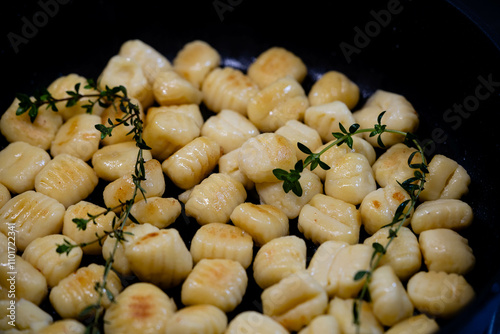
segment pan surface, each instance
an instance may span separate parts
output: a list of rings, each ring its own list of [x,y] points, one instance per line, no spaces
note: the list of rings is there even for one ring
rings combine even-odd
[[[3,79],[0,110],[7,109],[17,92],[32,93],[36,88],[45,87],[59,76],[74,73],[95,79],[124,41],[137,38],[151,45],[171,60],[184,44],[195,39],[205,40],[221,53],[223,66],[231,66],[245,70],[255,57],[271,46],[282,46],[297,54],[308,67],[308,74],[303,84],[306,93],[322,73],[331,70],[343,72],[360,86],[362,97],[357,108],[378,88],[404,95],[418,111],[420,118],[419,138],[433,141],[429,154],[443,154],[455,160],[467,170],[472,180],[469,194],[462,199],[472,206],[475,216],[472,226],[462,233],[469,241],[477,260],[475,269],[466,277],[476,290],[477,297],[459,316],[443,324],[442,333],[484,333],[493,316],[490,305],[497,303],[500,286],[500,235],[498,193],[500,182],[498,172],[500,147],[496,119],[500,106],[500,52],[488,36],[460,11],[446,1],[373,1],[369,3],[311,1],[294,3],[287,1],[274,2],[239,0],[192,1],[168,3],[142,1],[131,4],[121,1],[77,1],[49,0],[25,4],[12,4],[2,14],[1,74]],[[251,293],[237,311],[244,309],[259,309],[259,296]],[[193,233],[193,223],[175,222],[186,238]],[[179,190],[172,187],[171,193],[176,194]],[[1,148],[7,144],[2,137]]]

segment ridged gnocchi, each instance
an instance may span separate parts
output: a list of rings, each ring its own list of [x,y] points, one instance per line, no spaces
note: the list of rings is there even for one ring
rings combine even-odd
[[[98,183],[98,178],[93,168],[81,159],[65,153],[55,157],[45,165],[35,178],[35,190],[40,193],[47,195],[57,200],[66,207],[86,198],[93,192]]]
[[[341,334],[340,329],[337,320],[332,315],[324,314],[323,315],[319,315],[314,318],[308,325],[308,326],[299,331],[298,334]]]
[[[259,92],[259,88],[256,83],[241,71],[235,68],[229,67],[217,67],[208,73],[202,85],[203,102],[209,110],[217,113],[225,109],[233,110],[240,113],[245,116],[247,115],[247,107],[251,98]]]
[[[181,105],[157,106],[151,107],[147,109],[145,120],[145,124],[151,123],[154,117],[159,113],[168,112],[168,113],[181,114],[189,117],[194,123],[200,129],[204,123],[203,116],[201,112],[199,104],[183,104]]]
[[[141,281],[150,282],[164,289],[179,286],[192,270],[193,266],[192,256],[177,230],[173,228],[169,228],[150,233],[133,239],[132,242],[125,247],[125,254],[132,271]]]
[[[219,144],[223,150],[223,153],[226,154],[242,146],[245,141],[260,134],[260,133],[256,126],[247,118],[240,113],[227,109],[223,109],[218,114],[210,116],[201,128],[201,135],[211,138]]]
[[[221,334],[225,333],[228,321],[227,315],[219,308],[213,305],[207,304],[206,305],[200,304],[185,307],[177,311],[169,320],[166,329],[165,334]]]
[[[64,318],[72,318],[77,319],[80,313],[87,307],[98,302],[99,296],[95,288],[97,282],[102,283],[104,270],[104,266],[93,263],[85,267],[81,267],[76,271],[60,281],[57,286],[53,287],[50,292],[49,297],[51,304],[59,315]],[[119,277],[111,270],[107,276],[106,289],[116,297],[122,291],[122,286]],[[108,308],[112,303],[105,294],[101,301],[101,307]]]
[[[0,210],[12,197],[12,196],[10,192],[6,186],[1,183],[0,184]]]
[[[439,326],[434,318],[430,318],[424,314],[419,314],[404,320],[389,328],[384,334],[434,334],[439,330]]]
[[[290,77],[284,77],[272,83],[261,90],[250,99],[247,109],[248,119],[262,132],[271,132],[276,130],[290,120],[302,121],[305,112],[309,104],[303,88],[296,80]]]
[[[292,169],[297,161],[295,149],[290,141],[281,135],[273,133],[263,133],[247,140],[240,148],[238,159],[239,168],[253,183],[272,182],[278,182],[277,178],[274,176],[273,171],[276,167],[286,170]]]
[[[222,173],[213,173],[199,184],[194,187],[189,196],[185,205],[185,211],[187,215],[195,218],[200,225],[204,225],[210,223],[227,223],[233,210],[240,204],[246,200],[247,194],[245,189],[241,183],[230,176]]]
[[[116,298],[116,302],[111,304],[104,314],[104,329],[107,334],[129,334],[142,333],[146,334],[165,333],[168,327],[169,321],[174,314],[177,308],[175,302],[166,293],[156,286],[152,284],[143,282],[139,282],[127,286]]]
[[[311,106],[305,110],[304,119],[304,123],[318,132],[324,143],[335,139],[331,132],[339,132],[340,130],[339,122],[347,129],[356,122],[353,115],[345,103],[339,101],[335,101],[329,103]]]
[[[348,246],[348,243],[338,241],[330,240],[331,241],[326,241],[320,244],[314,253],[308,265],[307,270],[312,277],[324,288],[326,288],[328,284],[328,277],[333,260],[340,250],[344,247]]]
[[[53,319],[51,315],[43,310],[35,304],[25,299],[21,298],[14,305],[15,309],[14,313],[15,321],[10,322],[12,318],[10,318],[11,314],[9,308],[12,307],[9,300],[0,300],[0,332],[5,334],[28,333],[43,333],[43,330],[53,322]]]
[[[130,136],[130,131],[133,130],[133,124],[127,123],[128,124],[123,123],[113,128],[111,136],[107,136],[103,139],[101,139],[101,145],[108,145],[125,142],[132,141],[133,139],[131,134]],[[102,112],[101,117],[101,124],[107,126],[111,125],[108,123],[111,122],[116,125],[123,119],[127,116],[125,112],[121,110],[119,101],[109,106]],[[138,108],[138,115],[139,119],[144,120],[144,110],[142,104],[135,98],[131,97],[129,102],[123,100],[123,105],[128,108],[130,103],[134,105]]]
[[[246,190],[250,190],[254,188],[255,185],[254,182],[249,179],[247,175],[242,172],[239,167],[239,161],[238,163],[240,148],[234,150],[221,156],[218,163],[218,172],[226,174],[233,178],[242,184]]]
[[[290,331],[298,331],[308,324],[314,318],[319,315],[324,314],[328,306],[328,296],[326,292],[317,281],[312,278],[304,269],[286,277],[277,283],[267,288],[263,291],[261,296],[264,314],[269,316],[281,324]]]
[[[50,155],[43,149],[24,142],[19,141],[8,144],[5,148],[0,151],[0,183],[4,185],[11,192],[18,194],[29,190],[33,190],[35,185],[35,178],[38,173],[51,159]]]
[[[57,246],[64,244],[64,240],[66,240],[72,244],[75,244],[75,241],[61,234],[54,234],[41,237],[36,239],[31,242],[22,254],[22,258],[32,265],[43,274],[49,287],[53,287],[57,285],[59,281],[78,269],[82,259],[83,253],[82,249],[78,247],[73,248],[69,254],[60,254],[56,252]]]
[[[299,216],[301,210],[315,195],[323,193],[323,185],[319,177],[307,169],[304,169],[299,180],[301,186],[303,191],[302,196],[299,197],[292,192],[285,193],[283,189],[283,181],[273,182],[257,183],[255,187],[260,199],[261,203],[275,206],[286,214],[289,219],[293,219]]]
[[[113,211],[107,212],[106,208],[87,201],[79,201],[79,202],[68,207],[65,211],[62,232],[63,234],[73,240],[78,244],[83,243],[88,244],[82,248],[84,254],[100,254],[102,250],[102,243],[96,242],[97,238],[105,236],[105,232],[109,232],[113,230],[114,223],[117,223],[117,216]],[[84,230],[80,229],[73,219],[90,219],[88,215],[98,216],[98,217],[88,222]]]
[[[402,182],[414,176],[415,169],[411,168],[408,163],[409,158],[416,150],[401,143],[398,143],[392,146],[379,156],[377,160],[373,163],[372,168],[373,169],[376,181],[380,187],[385,187],[396,182]],[[414,163],[421,163],[420,153],[416,153],[411,162]]]
[[[336,71],[328,71],[321,76],[312,86],[308,95],[309,101],[312,106],[320,105],[338,101],[345,103],[345,104],[350,111],[357,105],[360,97],[360,91],[358,86],[343,73]]]
[[[294,120],[289,120],[282,126],[275,131],[275,133],[281,135],[286,138],[291,142],[295,148],[297,159],[301,160],[305,160],[308,155],[300,150],[298,147],[299,142],[303,144],[308,147],[312,152],[322,145],[322,141],[317,131],[301,122]]]
[[[172,224],[181,214],[182,209],[181,205],[177,199],[170,197],[167,198],[163,197],[152,197],[145,199],[143,199],[133,204],[130,213],[142,224],[150,224],[159,228],[165,228]]]
[[[427,201],[421,204],[416,208],[411,220],[411,227],[416,234],[419,234],[426,230],[438,228],[448,228],[456,230],[460,230],[470,225],[473,219],[473,212],[471,206],[467,203],[457,199],[439,199],[432,201]]]
[[[463,275],[469,272],[474,266],[476,261],[472,249],[468,244],[468,240],[455,231],[446,229],[434,229],[423,231],[419,236],[419,242],[424,261],[429,271],[443,271],[449,273],[454,273]]]
[[[210,223],[200,227],[195,234],[191,242],[190,251],[194,262],[198,263],[202,258],[215,259],[219,258],[224,259],[229,259],[237,261],[246,269],[251,264],[253,257],[253,241],[251,236],[239,227],[220,223]]]
[[[176,186],[182,189],[189,189],[200,183],[204,179],[212,172],[217,165],[222,152],[219,144],[214,140],[208,137],[202,136],[194,139],[165,160],[162,164],[162,170]]]
[[[289,334],[289,331],[282,326],[281,324],[274,320],[270,317],[261,313],[254,311],[244,311],[235,316],[229,323],[227,328],[225,334],[241,334],[245,333],[260,334]]]
[[[307,249],[304,240],[293,235],[276,238],[268,242],[259,249],[255,257],[253,264],[253,273],[255,281],[260,287],[264,289],[295,273],[305,270],[306,264]]]
[[[248,278],[245,270],[239,262],[228,259],[201,259],[195,266],[182,285],[181,296],[182,303],[187,306],[193,305],[206,304],[214,305],[225,312],[233,311],[241,302],[248,285]]]
[[[95,128],[95,125],[101,123],[101,117],[97,115],[93,115],[84,113],[86,114],[78,114],[68,119],[58,130],[53,141],[51,142],[50,152],[53,157],[63,153],[72,155],[84,161],[87,161],[91,159],[93,154],[98,150],[101,138],[101,134],[99,130]]]
[[[281,210],[272,205],[258,204],[247,202],[239,205],[234,209],[230,216],[230,219],[234,225],[240,228],[249,234],[257,245],[261,246],[276,238],[288,235],[289,231],[289,219]]]
[[[15,243],[18,250],[23,251],[31,242],[37,238],[52,234],[60,233],[63,226],[63,222],[65,211],[65,207],[58,201],[44,194],[29,190],[13,197],[0,209],[0,230],[3,234],[8,235],[9,229],[9,224],[14,224],[16,233]]]
[[[419,125],[419,116],[410,102],[404,96],[394,93],[385,91],[379,89],[372,94],[361,109],[353,113],[355,120],[363,128],[371,128],[377,123],[377,119],[380,114],[385,111],[382,121],[388,128],[401,131],[414,133]],[[388,133],[383,133],[381,138],[385,146],[390,146],[403,141],[404,136],[398,134]],[[368,134],[364,134],[364,138],[374,146],[378,147],[377,136],[371,137]]]
[[[361,224],[361,216],[355,205],[343,201],[323,194],[317,194],[302,208],[298,217],[298,229],[308,239],[312,241],[316,244],[321,244],[326,241],[331,240],[345,242],[351,244],[355,244],[359,242],[359,236]]]
[[[458,274],[432,271],[426,272],[422,271],[411,277],[407,285],[407,291],[410,298],[416,309],[430,316],[441,318],[448,318],[459,312],[464,307],[475,297],[475,293],[473,289],[463,276]]]
[[[358,330],[354,323],[353,312],[354,299],[343,299],[335,296],[329,303],[328,308],[328,314],[334,316],[338,323],[341,333],[356,333]],[[382,334],[384,331],[383,327],[378,321],[373,313],[373,308],[369,303],[363,302],[359,313],[359,320],[360,324],[359,331],[361,333]]]
[[[287,76],[294,78],[299,83],[303,81],[307,73],[307,68],[303,61],[296,55],[290,51],[282,47],[275,46],[268,49],[261,53],[250,65],[248,69],[248,76],[256,82],[262,90],[263,89],[277,80]]]
[[[155,100],[158,104],[166,106],[171,105],[194,104],[199,104],[202,99],[202,92],[190,82],[175,71],[171,70],[169,71],[164,71],[158,74],[154,80],[152,88]]]
[[[173,69],[188,80],[191,84],[197,88],[200,88],[208,73],[219,66],[221,61],[221,56],[213,47],[206,42],[201,40],[194,40],[184,45],[182,49],[178,51],[173,61]]]

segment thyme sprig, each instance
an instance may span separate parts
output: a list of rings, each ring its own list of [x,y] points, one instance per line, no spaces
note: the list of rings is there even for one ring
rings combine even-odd
[[[136,198],[139,194],[146,198],[144,189],[140,183],[146,180],[145,161],[142,151],[150,149],[143,139],[143,122],[141,118],[139,106],[133,103],[127,94],[125,86],[110,87],[106,86],[104,90],[99,89],[98,85],[92,80],[87,80],[87,85],[83,88],[90,89],[95,93],[84,94],[80,92],[81,83],[76,84],[73,91],[67,91],[68,97],[62,98],[54,98],[48,90],[44,89],[35,93],[32,98],[25,94],[17,94],[16,96],[20,102],[16,114],[21,115],[27,112],[32,123],[35,121],[41,107],[58,112],[57,103],[65,102],[66,107],[71,107],[77,104],[80,100],[87,99],[87,103],[81,106],[88,113],[92,113],[93,109],[96,104],[102,107],[116,106],[125,116],[114,120],[108,119],[106,124],[96,124],[96,129],[100,131],[102,139],[112,135],[113,130],[120,125],[128,126],[132,124],[132,128],[126,135],[132,135],[137,147],[139,148],[132,177],[134,188],[132,197],[114,208],[106,208],[103,212],[96,214],[87,214],[87,218],[74,218],[73,221],[79,230],[85,230],[90,222],[97,224],[96,219],[107,214],[112,211],[120,211],[120,215],[114,218],[111,231],[105,231],[102,235],[96,234],[96,238],[90,242],[74,244],[66,240],[61,244],[57,245],[56,251],[60,254],[69,254],[75,247],[83,247],[96,243],[102,244],[106,237],[115,238],[115,242],[112,250],[105,263],[102,281],[96,283],[94,288],[98,295],[98,300],[93,304],[87,306],[80,314],[81,318],[91,317],[90,322],[86,329],[86,334],[101,334],[101,321],[104,311],[101,303],[105,297],[113,303],[116,298],[108,288],[108,277],[112,269],[115,254],[120,242],[126,241],[125,237],[128,233],[123,230],[128,221],[138,223],[131,213],[132,205],[136,202]]]

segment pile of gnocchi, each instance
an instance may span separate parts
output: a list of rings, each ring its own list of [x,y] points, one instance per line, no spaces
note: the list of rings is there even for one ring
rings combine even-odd
[[[379,89],[359,108],[360,88],[344,74],[333,70],[323,74],[306,93],[302,84],[308,69],[298,56],[283,47],[272,47],[258,55],[245,72],[222,64],[220,54],[205,41],[193,40],[179,50],[172,62],[143,40],[128,40],[109,61],[98,78],[99,87],[124,85],[135,104],[139,105],[144,124],[143,138],[151,150],[144,151],[146,180],[142,182],[146,199],[138,195],[131,211],[138,223],[127,222],[125,242],[108,237],[102,244],[90,242],[113,228],[113,222],[121,212],[111,210],[81,231],[72,220],[98,214],[133,197],[133,176],[138,150],[129,132],[131,125],[121,125],[103,140],[95,126],[125,116],[119,108],[95,105],[92,115],[84,112],[85,99],[70,107],[58,102],[59,113],[41,108],[33,124],[27,114],[17,115],[18,99],[1,116],[0,129],[9,144],[0,151],[0,331],[7,333],[83,333],[85,328],[78,314],[97,301],[96,282],[102,281],[104,265],[116,246],[112,269],[107,278],[107,287],[116,300],[103,299],[105,333],[206,333],[214,334],[273,333],[354,333],[353,304],[365,281],[353,279],[357,271],[369,269],[373,243],[387,244],[390,223],[398,206],[410,196],[397,184],[413,176],[407,160],[415,150],[404,145],[401,136],[385,133],[381,136],[388,149],[377,155],[377,140],[361,134],[355,136],[352,150],[345,145],[333,147],[320,157],[331,169],[305,169],[300,179],[303,196],[285,192],[272,171],[277,168],[288,170],[307,156],[296,147],[299,141],[317,153],[335,139],[331,133],[357,122],[363,128],[372,128],[382,110],[387,128],[415,133],[420,117],[406,97]],[[469,191],[470,176],[457,162],[439,153],[430,160],[425,190],[421,194],[420,201],[384,255],[369,284],[370,302],[362,302],[360,333],[435,333],[440,320],[453,317],[474,298],[474,291],[464,277],[475,265],[474,253],[460,232],[473,222],[472,208],[460,198]],[[16,319],[15,328],[8,324],[9,289],[8,244],[15,239]],[[54,80],[47,89],[56,99],[64,98],[79,82],[83,88],[87,79],[77,74],[68,74]],[[242,301],[250,284],[257,284],[262,294],[249,297],[263,308],[233,314]],[[183,226],[185,215],[197,222],[193,239],[185,241],[175,226]],[[55,247],[67,241],[73,244],[91,243],[59,255]],[[91,202],[88,197],[99,189],[98,184],[103,184],[102,203]],[[48,299],[59,318],[55,319],[39,306]],[[102,257],[102,262],[83,265],[85,256]],[[174,197],[167,197],[169,183],[179,189]],[[8,237],[11,224],[15,224],[16,238]],[[179,302],[166,293],[179,290]],[[124,284],[122,277],[135,277],[133,284]],[[307,244],[315,245],[314,255],[308,254]],[[206,107],[211,113],[204,117],[200,108]],[[90,89],[83,89],[82,94],[96,93]]]

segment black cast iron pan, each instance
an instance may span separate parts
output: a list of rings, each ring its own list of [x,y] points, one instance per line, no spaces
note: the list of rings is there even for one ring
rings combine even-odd
[[[8,4],[2,15],[1,84],[0,110],[6,110],[17,92],[32,93],[36,88],[45,87],[60,75],[75,73],[95,79],[111,57],[117,53],[121,44],[128,39],[138,38],[151,45],[172,60],[179,49],[186,43],[195,39],[206,40],[223,56],[223,66],[232,66],[245,70],[257,55],[271,46],[283,46],[300,56],[308,67],[309,72],[303,84],[306,92],[320,75],[329,70],[336,70],[344,73],[360,86],[362,97],[358,107],[378,88],[403,94],[414,106],[420,115],[419,138],[435,141],[429,153],[440,153],[458,161],[469,173],[472,179],[470,193],[463,198],[473,207],[475,215],[473,225],[462,234],[468,238],[477,260],[476,268],[466,277],[478,293],[476,299],[459,315],[450,321],[442,323],[442,333],[485,333],[493,324],[500,286],[500,236],[498,190],[500,185],[498,171],[500,149],[496,119],[500,106],[500,52],[482,30],[447,1],[413,1],[331,2],[311,1],[294,3],[287,1],[272,2],[243,0],[213,0],[201,2],[148,2],[46,0],[25,4]],[[236,311],[260,308],[259,288],[250,286],[245,300]],[[182,215],[175,224],[188,242],[198,225]],[[168,196],[177,195],[179,190],[169,184]],[[1,148],[7,144],[2,138]]]

